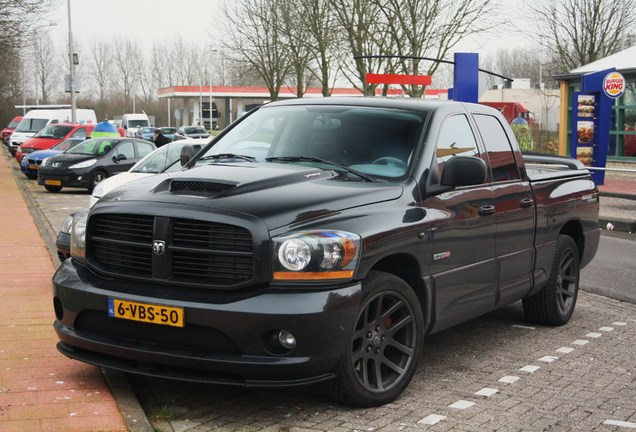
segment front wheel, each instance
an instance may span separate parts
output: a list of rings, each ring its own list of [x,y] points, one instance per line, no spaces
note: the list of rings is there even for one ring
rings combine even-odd
[[[94,173],[88,189],[88,193],[92,193],[94,188],[98,185],[97,184],[104,180],[108,177],[108,174],[103,171],[99,170]]]
[[[527,319],[536,323],[552,325],[564,325],[569,321],[574,311],[578,292],[579,283],[580,263],[577,245],[571,237],[559,234],[557,241],[550,277],[546,286],[541,292],[523,300],[523,309]]]
[[[350,342],[339,373],[335,380],[327,384],[327,390],[331,396],[342,402],[365,407],[381,405],[392,401],[398,397],[408,385],[414,375],[422,348],[423,332],[423,316],[420,304],[412,288],[401,279],[391,274],[380,272],[371,272],[363,282],[362,299],[355,326],[352,330]]]
[[[62,190],[62,188],[61,186],[57,186],[45,185],[45,189],[50,192],[58,192]]]

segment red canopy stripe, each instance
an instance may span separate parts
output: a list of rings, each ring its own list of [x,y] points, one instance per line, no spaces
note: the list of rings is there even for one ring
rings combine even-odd
[[[432,76],[428,75],[412,75],[390,74],[374,74],[368,73],[366,76],[366,84],[391,84],[414,85],[430,85],[432,82]]]

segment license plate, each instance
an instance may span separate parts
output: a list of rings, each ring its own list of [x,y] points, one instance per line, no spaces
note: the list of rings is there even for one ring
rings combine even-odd
[[[108,315],[112,317],[125,319],[149,323],[179,327],[184,327],[184,308],[161,305],[142,303],[128,301],[112,298],[108,298]]]
[[[38,170],[38,165],[34,164],[29,164],[28,167],[31,170]]]
[[[61,181],[59,180],[45,180],[44,183],[45,185],[60,186],[61,186]]]

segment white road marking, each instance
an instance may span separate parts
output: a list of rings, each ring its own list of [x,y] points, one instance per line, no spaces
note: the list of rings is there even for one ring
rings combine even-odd
[[[420,424],[429,425],[434,425],[447,418],[446,416],[434,414],[430,414],[416,423]]]
[[[530,373],[533,373],[540,369],[540,366],[528,365],[519,369],[519,371]]]
[[[475,405],[477,403],[473,402],[464,400],[460,400],[448,406],[450,408],[461,410],[467,409]]]

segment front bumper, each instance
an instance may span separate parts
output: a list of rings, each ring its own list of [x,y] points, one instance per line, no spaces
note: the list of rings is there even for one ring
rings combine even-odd
[[[59,338],[58,350],[69,357],[100,366],[138,374],[191,381],[247,386],[291,386],[319,382],[333,378],[350,343],[360,300],[361,285],[357,283],[311,291],[301,286],[262,290],[260,294],[252,295],[221,296],[203,292],[188,292],[182,289],[176,295],[170,286],[139,287],[140,294],[131,294],[131,285],[116,291],[117,286],[129,285],[125,282],[99,279],[89,271],[66,260],[58,269],[53,278],[55,307],[57,319],[54,326]],[[108,317],[108,298],[185,308],[185,327],[178,328]],[[296,336],[297,346],[288,354],[272,353],[272,335],[283,329]],[[157,292],[150,297],[147,292]]]
[[[38,174],[38,184],[42,185],[46,185],[48,181],[52,181],[59,182],[59,186],[63,187],[84,188],[88,188],[91,183],[91,179],[90,170],[81,169],[69,170],[69,169],[57,171],[44,168],[40,168]],[[57,182],[54,186],[58,186]]]

